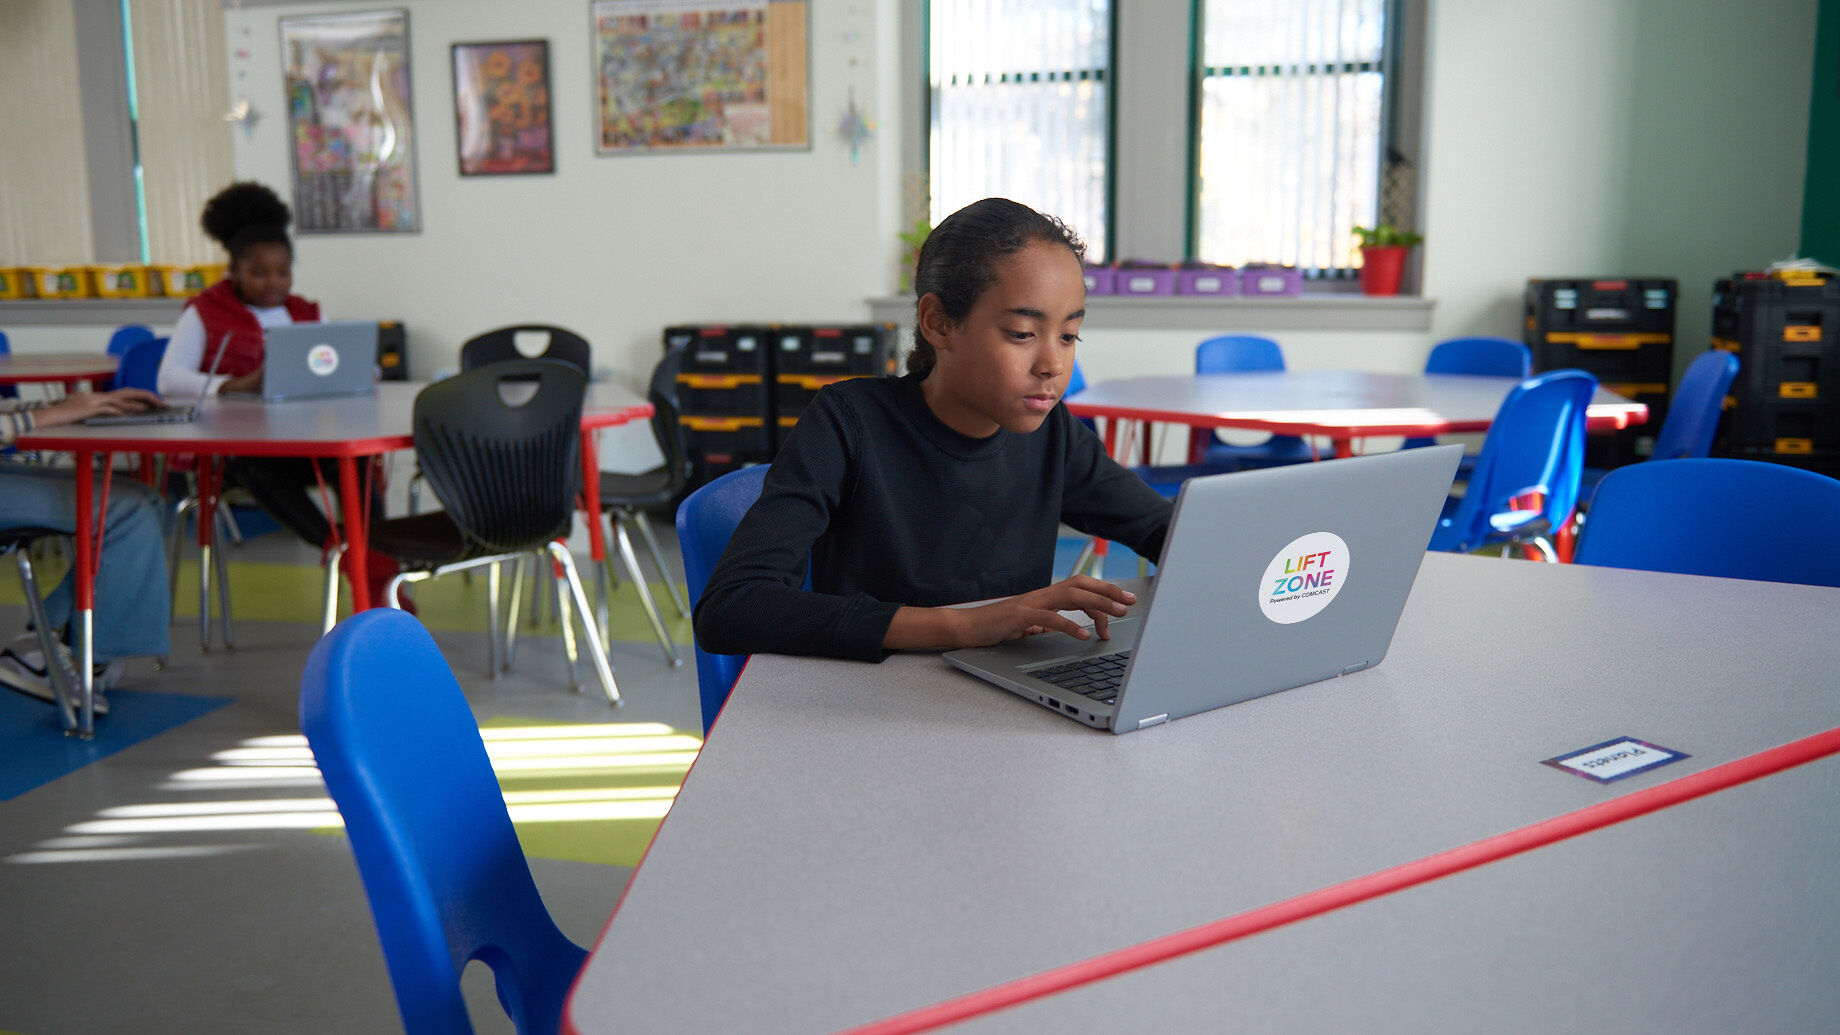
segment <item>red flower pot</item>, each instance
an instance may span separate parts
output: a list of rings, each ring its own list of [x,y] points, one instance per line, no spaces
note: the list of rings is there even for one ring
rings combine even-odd
[[[1372,296],[1391,296],[1399,293],[1405,259],[1409,249],[1406,245],[1374,246],[1360,248],[1364,262],[1359,272],[1362,293]]]

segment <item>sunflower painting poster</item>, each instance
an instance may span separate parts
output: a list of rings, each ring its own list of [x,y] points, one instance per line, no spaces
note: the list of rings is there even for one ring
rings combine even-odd
[[[808,17],[806,0],[599,0],[592,5],[594,55],[597,80],[597,151],[602,154],[709,149],[801,149],[810,147],[808,104]]]
[[[454,44],[452,48],[459,170],[462,175],[486,175],[552,173],[555,168],[550,106],[550,84],[547,40],[516,41]]]
[[[299,232],[412,232],[420,230],[408,59],[408,14],[400,11],[280,19],[296,219]]]

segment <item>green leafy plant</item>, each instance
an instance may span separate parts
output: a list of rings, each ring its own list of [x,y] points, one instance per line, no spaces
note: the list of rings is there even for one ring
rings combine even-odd
[[[917,263],[920,250],[932,230],[929,220],[921,219],[916,221],[911,229],[897,234],[904,246],[899,290],[904,294],[912,289],[912,279]]]
[[[1410,247],[1420,244],[1424,240],[1421,234],[1401,229],[1390,223],[1382,223],[1372,228],[1357,226],[1352,228],[1353,233],[1360,239],[1360,246],[1364,248],[1397,246]]]

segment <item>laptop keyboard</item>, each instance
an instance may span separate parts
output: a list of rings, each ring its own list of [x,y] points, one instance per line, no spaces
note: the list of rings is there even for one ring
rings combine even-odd
[[[1101,703],[1115,703],[1126,665],[1131,655],[1131,649],[1114,653],[1082,658],[1075,661],[1030,671],[1031,676],[1061,688],[1081,694]]]

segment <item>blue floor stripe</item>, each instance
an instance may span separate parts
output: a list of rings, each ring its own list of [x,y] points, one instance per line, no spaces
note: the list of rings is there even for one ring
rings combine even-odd
[[[55,709],[46,703],[10,691],[0,690],[0,800],[9,800],[110,755],[151,738],[230,703],[231,698],[124,690],[109,691],[110,714],[97,717],[95,739],[86,742],[63,734]]]

